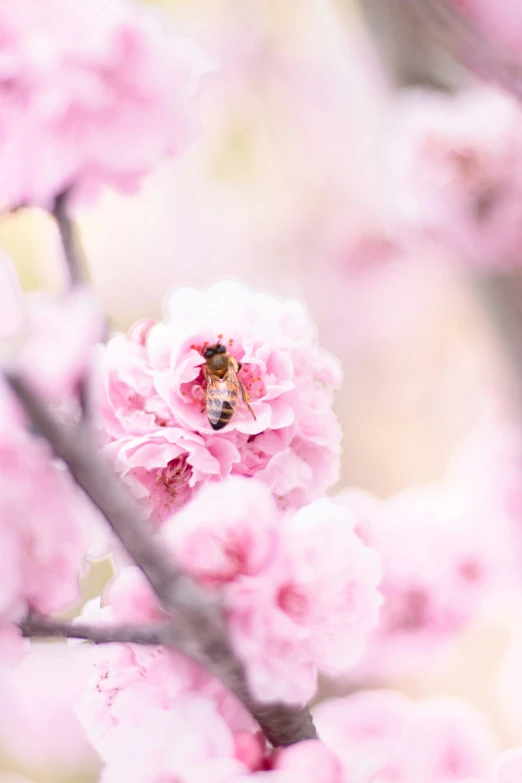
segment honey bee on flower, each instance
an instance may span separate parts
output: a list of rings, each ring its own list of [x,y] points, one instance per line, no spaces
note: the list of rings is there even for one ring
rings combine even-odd
[[[206,390],[205,397],[208,420],[214,430],[219,430],[226,426],[234,414],[239,394],[241,394],[243,401],[254,418],[256,417],[248,401],[249,397],[238,375],[242,365],[228,353],[226,347],[219,342],[214,345],[208,347],[204,350],[203,355],[206,361],[203,370],[206,383]]]

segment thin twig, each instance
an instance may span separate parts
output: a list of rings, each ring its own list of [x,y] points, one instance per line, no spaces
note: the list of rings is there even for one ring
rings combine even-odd
[[[75,225],[71,219],[68,210],[68,205],[69,191],[66,190],[57,196],[55,200],[52,213],[54,217],[59,231],[66,262],[68,267],[71,285],[77,285],[83,283],[83,253]]]
[[[63,423],[53,415],[22,379],[15,375],[8,375],[7,380],[23,406],[35,429],[46,438],[56,454],[67,464],[72,476],[105,517],[109,524],[136,564],[140,567],[156,594],[175,622],[178,636],[176,645],[181,652],[206,667],[226,685],[249,710],[273,745],[288,745],[317,736],[308,709],[295,709],[282,705],[263,705],[253,699],[247,686],[244,668],[231,647],[220,607],[210,596],[177,568],[173,560],[145,526],[133,499],[125,486],[101,456],[92,431],[85,423],[75,426]]]
[[[62,638],[81,639],[91,641],[96,644],[107,643],[133,643],[143,645],[171,645],[175,643],[173,626],[172,622],[166,622],[143,625],[120,624],[116,625],[99,625],[85,622],[79,623],[72,623],[65,621],[34,614],[30,614],[19,626],[25,638]]]

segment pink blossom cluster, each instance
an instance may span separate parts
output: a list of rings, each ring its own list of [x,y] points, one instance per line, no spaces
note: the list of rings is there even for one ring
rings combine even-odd
[[[83,568],[88,534],[92,535],[99,524],[98,517],[73,483],[66,469],[55,460],[48,444],[28,433],[24,416],[4,380],[0,378],[0,570],[2,574],[0,590],[0,657],[8,660],[15,656],[21,645],[19,630],[11,624],[21,621],[28,612],[51,613],[66,608],[80,598],[79,578]],[[80,380],[88,368],[90,350],[101,334],[101,313],[90,292],[79,289],[62,299],[41,297],[30,304],[24,299],[11,263],[6,256],[0,258],[0,290],[4,307],[0,313],[0,338],[8,338],[3,364],[21,375],[35,390],[54,402],[73,402]]]
[[[493,769],[497,743],[485,717],[467,702],[448,698],[436,698],[418,703],[401,693],[385,690],[360,691],[348,697],[326,701],[314,708],[314,719],[321,739],[342,761],[348,783],[454,783],[475,778],[488,779]]]
[[[362,543],[344,509],[327,499],[316,501],[291,515],[282,516],[277,509],[269,489],[261,482],[241,477],[230,477],[222,482],[206,485],[195,499],[170,520],[161,532],[161,538],[183,570],[222,599],[231,641],[245,665],[252,693],[258,701],[304,703],[315,693],[318,669],[333,675],[350,670],[360,656],[370,630],[376,625],[381,598],[377,587],[380,577],[380,565],[377,553]],[[159,618],[159,611],[144,580],[123,568],[110,592],[110,611],[119,619],[130,620],[138,611]]]
[[[81,382],[87,379],[90,371],[95,345],[103,337],[104,321],[98,297],[86,286],[78,286],[60,297],[40,292],[24,295],[13,264],[10,258],[0,251],[0,357],[3,367],[22,376],[35,391],[53,404],[72,403],[77,396]]]
[[[96,650],[93,675],[78,707],[78,712],[89,738],[105,764],[102,781],[128,780],[137,783],[153,782],[174,778],[182,783],[192,783],[199,780],[238,783],[255,772],[259,783],[266,777],[275,783],[321,783],[326,773],[329,783],[342,783],[340,761],[319,742],[303,743],[291,749],[272,754],[251,716],[230,692],[202,668],[176,652],[163,647],[149,648],[132,645],[112,645]],[[109,604],[100,610],[96,602],[86,607],[84,617],[97,617],[102,621],[159,619],[162,615],[136,568],[126,568],[121,571],[109,590]]]
[[[444,245],[461,260],[488,267],[519,264],[522,247],[522,114],[516,100],[492,89],[478,87],[453,96],[414,91],[399,100],[387,143],[386,154],[390,200],[398,230],[411,236],[426,236]]]
[[[48,207],[60,192],[70,188],[82,195],[89,195],[107,184],[128,191],[165,156],[179,152],[194,135],[194,109],[191,105],[198,77],[207,66],[189,43],[169,35],[147,12],[127,0],[5,0],[0,5],[0,98],[2,106],[2,121],[0,129],[0,206],[6,209],[33,203]]]
[[[466,702],[444,698],[419,703],[393,691],[361,691],[350,697],[323,702],[314,708],[314,719],[322,741],[307,741],[286,749],[270,750],[241,706],[224,689],[195,666],[171,652],[125,646],[100,651],[91,684],[79,709],[90,737],[106,765],[101,781],[129,780],[138,783],[175,779],[181,783],[204,780],[238,783],[248,780],[261,783],[449,783],[477,778],[489,780],[495,761],[496,741],[484,717]]]
[[[204,291],[188,288],[175,290],[168,301],[166,322],[162,323],[143,322],[125,335],[116,335],[100,353],[99,380],[99,419],[107,441],[104,451],[158,526],[194,495],[194,490],[206,482],[220,480],[230,475],[254,476],[270,487],[281,508],[296,508],[320,496],[338,478],[341,431],[332,409],[333,392],[342,382],[339,362],[318,346],[315,330],[304,307],[296,301],[281,302],[271,296],[252,292],[237,282],[223,280]],[[204,347],[220,342],[242,366],[237,376],[250,398],[254,419],[240,396],[232,418],[224,428],[216,432],[209,423],[205,409]]]
[[[80,598],[79,577],[83,567],[87,525],[95,523],[86,502],[61,466],[54,464],[47,444],[33,439],[25,430],[20,413],[4,387],[0,385],[0,541],[0,570],[2,574],[0,589],[0,660],[9,661],[19,653],[21,645],[20,633],[13,624],[21,621],[29,611],[51,613],[66,608]]]
[[[202,489],[195,500],[170,520],[162,532],[181,566],[196,579],[223,595],[231,638],[238,654],[245,662],[252,692],[261,701],[305,702],[314,694],[318,669],[331,674],[339,674],[350,669],[361,655],[369,632],[377,623],[381,597],[377,588],[380,578],[380,563],[377,553],[362,543],[354,530],[354,522],[343,509],[327,498],[316,501],[292,514],[279,519],[271,494],[264,484],[250,479],[233,477],[218,484],[210,484]]]
[[[95,767],[97,761],[96,756],[74,711],[76,704],[84,691],[92,670],[92,661],[89,646],[79,645],[73,648],[65,644],[55,644],[32,642],[30,654],[24,656],[13,666],[0,670],[0,755],[12,764],[22,768],[35,770],[43,768],[55,772],[57,778],[72,777],[73,773]]]
[[[381,556],[383,576],[380,588],[384,599],[378,627],[372,634],[358,670],[363,675],[385,675],[422,666],[451,639],[474,619],[492,593],[507,576],[509,544],[493,525],[495,515],[492,507],[481,509],[471,490],[449,480],[444,482],[410,489],[384,500],[358,490],[346,490],[334,499],[347,509],[357,520],[357,530],[363,541],[376,550]]]

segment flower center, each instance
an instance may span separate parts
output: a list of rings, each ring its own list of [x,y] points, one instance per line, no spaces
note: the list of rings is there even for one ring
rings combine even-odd
[[[191,473],[191,467],[188,465],[185,454],[169,461],[165,467],[158,470],[156,481],[157,485],[162,487],[172,498],[178,499],[181,492],[185,493],[188,492],[188,483]]]
[[[278,592],[277,599],[277,604],[281,610],[287,614],[298,624],[304,623],[308,609],[308,601],[305,595],[299,591],[297,585],[287,584],[281,586]]]

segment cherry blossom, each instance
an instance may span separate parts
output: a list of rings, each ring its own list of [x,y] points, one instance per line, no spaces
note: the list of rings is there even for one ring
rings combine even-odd
[[[63,469],[52,464],[52,456],[46,444],[31,439],[15,422],[12,427],[0,424],[0,519],[2,587],[0,591],[0,630],[4,623],[21,621],[29,610],[45,613],[61,610],[72,604],[80,597],[79,576],[83,568],[86,543],[86,532],[90,526],[99,524],[97,518]],[[4,639],[12,647],[13,631],[0,632],[1,647],[4,651]]]
[[[37,292],[24,297],[12,261],[6,256],[0,260],[0,286],[2,298],[2,325],[0,329],[0,340],[6,340],[1,355],[6,368],[20,375],[39,393],[53,403],[71,402],[77,394],[81,383],[86,379],[92,361],[95,344],[102,338],[104,330],[104,320],[99,301],[94,292],[85,286],[78,286],[61,296]]]
[[[377,780],[405,783],[447,783],[474,777],[487,777],[493,767],[496,745],[496,741],[487,724],[485,717],[466,702],[455,699],[439,698],[417,703],[399,692],[378,691],[361,691],[348,697],[326,701],[314,707],[314,718],[320,735],[325,744],[338,755],[344,766],[347,780],[354,783],[371,783]]]
[[[334,500],[347,508],[347,514],[357,519],[357,530],[363,541],[377,550],[382,558],[383,577],[381,588],[384,599],[379,625],[372,635],[358,671],[364,675],[392,673],[422,666],[476,616],[490,594],[506,577],[507,540],[498,536],[490,523],[495,517],[490,509],[480,509],[480,500],[449,481],[410,489],[382,501],[360,490],[344,491]]]
[[[78,708],[78,713],[92,743],[107,765],[105,776],[109,780],[141,774],[150,776],[135,779],[160,779],[161,775],[186,774],[191,782],[191,765],[213,780],[212,775],[230,774],[257,768],[264,753],[264,744],[255,736],[256,724],[239,702],[222,684],[199,666],[175,651],[162,647],[144,647],[128,644],[115,644],[93,650],[93,673]],[[101,622],[154,620],[164,616],[138,568],[123,568],[108,589],[106,606],[100,609],[99,602],[91,602],[83,613],[83,619],[96,619]],[[129,755],[123,748],[135,747],[135,752]],[[178,742],[171,743],[174,735]]]
[[[82,195],[90,195],[106,184],[128,191],[166,155],[179,153],[194,136],[194,109],[191,105],[198,77],[208,66],[192,44],[167,34],[148,13],[126,0],[98,0],[86,4],[77,0],[8,0],[0,7],[0,34],[2,41],[2,58],[0,64],[0,91],[3,109],[0,164],[2,172],[0,203],[5,209],[33,203],[49,207],[58,194],[71,187]]]
[[[522,775],[522,748],[518,747],[501,753],[496,762],[495,777],[494,775],[495,783],[518,783]]]
[[[522,163],[522,147],[520,143],[522,116],[517,101],[504,94],[488,88],[475,88],[454,96],[413,91],[399,100],[387,143],[387,158],[390,192],[394,213],[399,222],[398,229],[414,235],[425,235],[445,245],[464,263],[473,263],[487,267],[518,264],[522,245],[521,221]]]
[[[269,485],[281,508],[297,507],[320,496],[338,477],[341,431],[332,409],[332,394],[342,381],[338,361],[318,347],[315,330],[303,306],[295,301],[283,302],[264,294],[251,292],[239,283],[224,280],[205,291],[187,288],[175,290],[168,301],[166,322],[133,329],[128,337],[116,335],[100,355],[98,372],[99,410],[105,436],[109,441],[105,450],[117,469],[148,508],[156,526],[194,495],[194,489],[203,483],[236,474],[254,476]],[[202,370],[204,346],[221,342],[242,366],[238,376],[249,396],[255,420],[241,399],[229,424],[217,433],[209,424],[205,411],[205,388]]]
[[[266,485],[251,479],[232,477],[225,481],[204,487],[194,500],[168,522],[163,531],[181,565],[204,584],[223,590],[230,630],[238,655],[245,661],[252,689],[258,699],[303,702],[310,698],[315,690],[317,669],[337,675],[350,669],[361,656],[369,631],[377,624],[380,596],[377,588],[380,578],[379,557],[375,551],[362,544],[345,509],[327,499],[318,500],[294,513],[278,518],[277,510]]]
[[[326,781],[330,783],[344,783],[345,779],[343,767],[339,758],[326,747],[322,742],[315,740],[309,740],[284,749],[276,755],[274,768],[293,776],[298,780],[310,783],[322,783]]]
[[[96,757],[74,712],[75,705],[85,689],[91,670],[91,658],[89,649],[81,645],[74,649],[62,644],[42,644],[32,643],[30,654],[23,657],[16,665],[0,672],[0,744],[2,756],[17,764],[30,765],[32,769],[46,768],[57,773],[73,773],[96,765]]]

